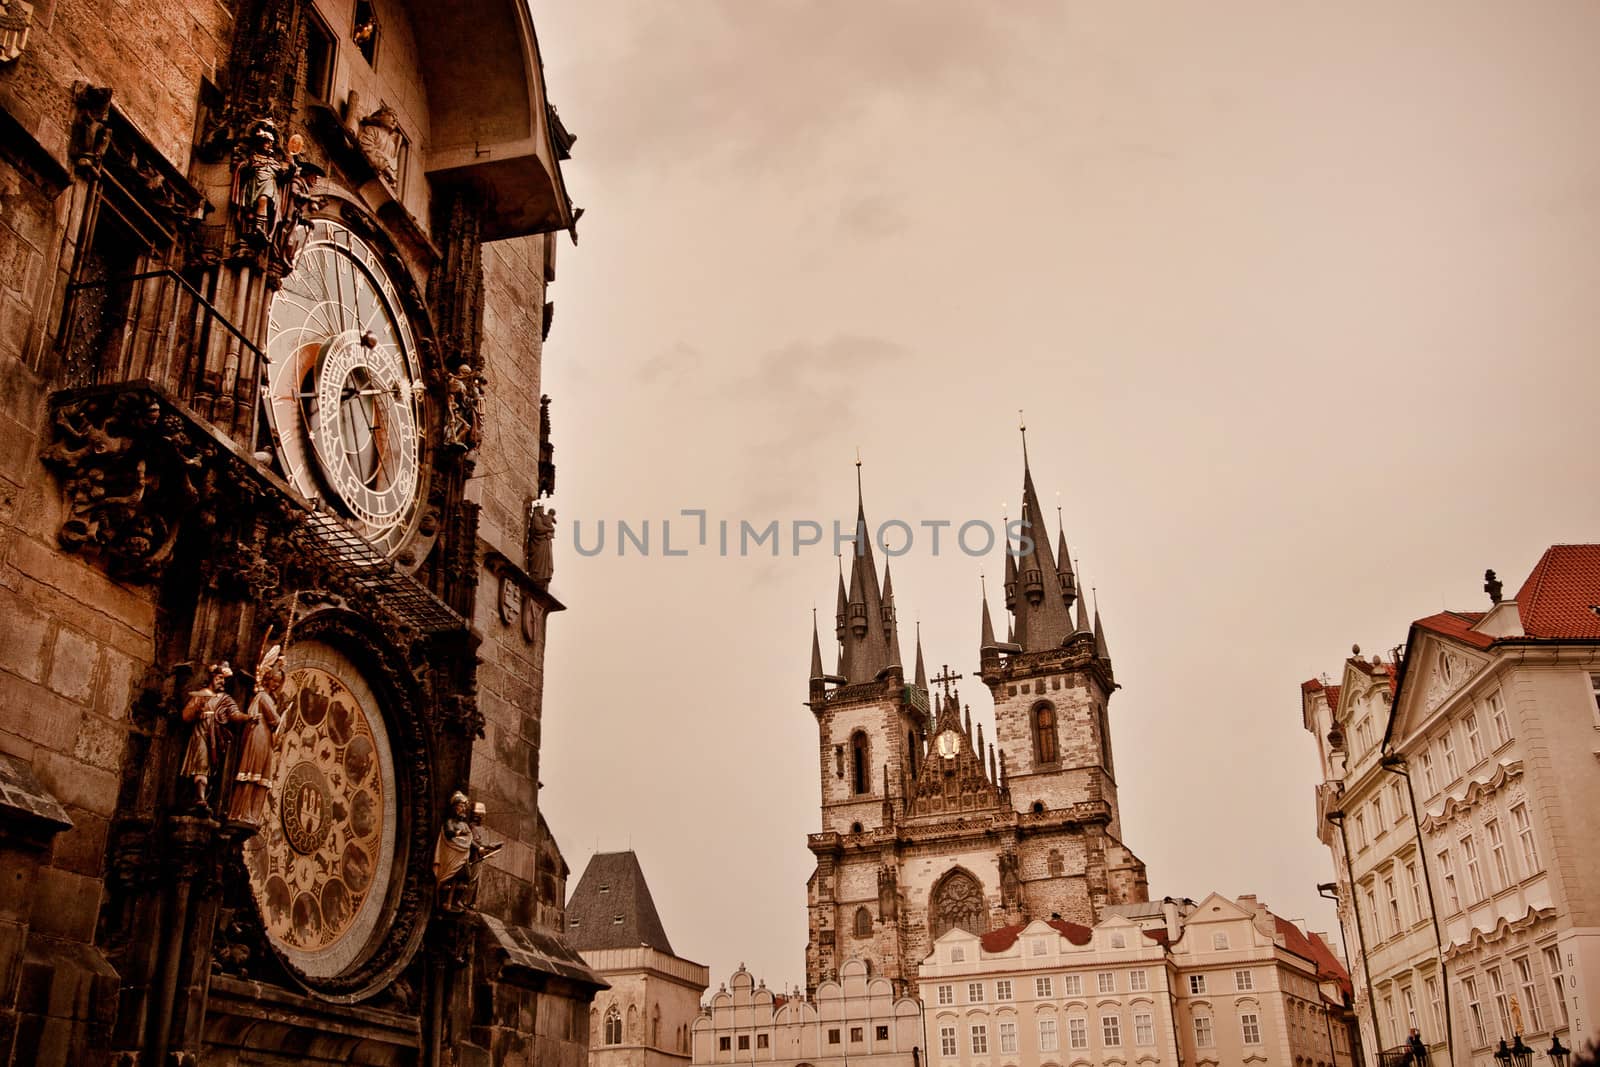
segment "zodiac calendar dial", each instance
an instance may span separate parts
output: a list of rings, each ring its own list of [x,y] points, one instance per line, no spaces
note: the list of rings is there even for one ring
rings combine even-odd
[[[294,645],[281,701],[282,717],[276,736],[269,807],[259,833],[245,845],[245,861],[266,932],[286,958],[310,978],[336,976],[361,959],[377,937],[393,868],[396,833],[396,784],[388,733],[374,693],[354,665],[333,647],[312,640]]]

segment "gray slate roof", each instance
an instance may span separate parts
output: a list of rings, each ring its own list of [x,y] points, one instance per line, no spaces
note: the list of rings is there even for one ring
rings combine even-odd
[[[566,941],[578,950],[630,948],[643,944],[669,955],[674,955],[635,852],[629,851],[594,854],[566,906]]]

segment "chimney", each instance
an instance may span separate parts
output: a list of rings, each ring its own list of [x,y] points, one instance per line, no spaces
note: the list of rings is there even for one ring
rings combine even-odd
[[[1167,937],[1169,944],[1178,942],[1182,934],[1181,915],[1178,902],[1169,896],[1163,898],[1162,910],[1165,921]]]

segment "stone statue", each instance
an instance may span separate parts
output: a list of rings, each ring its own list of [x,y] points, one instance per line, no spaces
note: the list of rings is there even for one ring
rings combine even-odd
[[[230,199],[235,212],[235,221],[241,238],[263,246],[271,243],[283,212],[281,198],[283,186],[290,181],[295,169],[294,161],[285,161],[279,153],[277,128],[270,119],[261,119],[252,124],[247,134],[245,151],[235,167]]]
[[[879,917],[886,922],[895,922],[897,915],[897,876],[893,866],[885,865],[878,870]]]
[[[280,718],[277,705],[286,677],[281,645],[274,644],[263,653],[256,670],[257,689],[246,709],[238,718],[244,724],[240,754],[232,792],[229,797],[226,812],[228,820],[255,827],[259,827],[271,784],[271,765],[275,734]]]
[[[447,387],[447,418],[444,433],[445,446],[469,452],[477,448],[481,440],[482,414],[482,391],[487,379],[475,372],[468,364],[461,364],[455,373],[449,376]]]
[[[323,198],[315,193],[315,182],[324,173],[321,167],[302,158],[305,146],[303,137],[297,133],[288,138],[289,161],[283,218],[273,237],[274,252],[285,273],[292,268],[294,261],[307,239],[312,225],[309,217],[321,204]]]
[[[360,120],[359,146],[372,168],[382,179],[391,184],[397,183],[400,161],[400,150],[403,138],[399,125],[398,115],[390,105],[382,103],[378,109]]]
[[[227,661],[220,661],[207,668],[208,685],[191,691],[180,713],[183,721],[194,725],[180,770],[180,777],[193,783],[195,807],[208,810],[208,795],[211,775],[222,768],[225,742],[224,725],[240,716],[238,705],[225,691],[226,681],[233,673]]]
[[[1008,849],[999,856],[999,864],[1002,892],[1002,905],[1008,910],[1015,908],[1019,902],[1021,884],[1018,869],[1018,858],[1016,852]]]
[[[546,510],[542,504],[534,504],[529,516],[530,573],[535,582],[547,587],[553,575],[553,547],[556,525],[556,513],[554,509]]]
[[[478,882],[478,864],[502,850],[503,844],[483,845],[478,827],[483,818],[483,805],[471,806],[467,794],[457,791],[450,797],[450,811],[444,820],[436,847],[434,869],[438,887],[438,906],[446,911],[459,912],[471,906],[475,898]]]

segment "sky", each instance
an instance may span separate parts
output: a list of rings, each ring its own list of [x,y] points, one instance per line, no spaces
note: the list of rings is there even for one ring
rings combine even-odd
[[[912,0],[532,0],[551,98],[578,139],[563,173],[583,215],[579,244],[560,247],[541,389],[552,396],[561,523],[553,588],[569,607],[549,624],[540,799],[576,879],[594,850],[636,849],[676,952],[710,966],[713,989],[742,961],[774,988],[804,983],[806,834],[820,828],[816,722],[805,706],[813,606],[828,639],[836,569],[831,544],[738,556],[738,522],[852,521],[858,451],[868,521],[988,520],[1016,514],[1022,475],[1017,411],[1025,411],[1032,470],[1047,511],[1058,503],[1084,582],[1096,590],[1119,685],[1110,709],[1126,841],[1147,863],[1151,896],[1254,893],[1281,915],[1335,929],[1315,885],[1334,876],[1314,823],[1315,741],[1301,726],[1299,683],[1340,669],[1353,644],[1387,655],[1417,616],[1485,606],[1483,569],[1496,567],[1512,593],[1548,543],[1600,540],[1596,291],[1600,291],[1599,6],[1583,3],[1052,3]],[[904,645],[919,620],[928,662],[966,674],[960,694],[993,737],[992,703],[976,679],[980,574],[997,596],[1003,557],[950,550],[921,538],[892,564]],[[652,552],[617,554],[615,523],[650,519]],[[684,509],[704,509],[712,526],[705,549]],[[733,524],[733,556],[715,551],[718,520]],[[675,552],[662,555],[660,522],[670,515]]]

